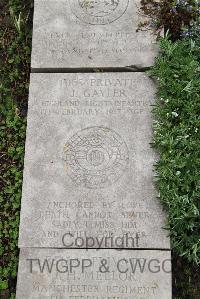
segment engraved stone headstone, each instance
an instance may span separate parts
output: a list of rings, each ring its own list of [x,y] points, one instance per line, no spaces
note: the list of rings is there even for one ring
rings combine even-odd
[[[54,299],[149,299],[171,299],[171,271],[170,252],[166,251],[152,251],[136,250],[132,251],[128,250],[124,251],[108,250],[88,250],[44,249],[21,249],[19,268],[17,291],[17,295],[16,299],[41,299],[45,298]]]
[[[138,30],[138,26],[144,19],[143,13],[139,10],[141,5],[140,0],[102,0],[98,1],[84,0],[35,0],[32,58],[32,69],[49,68],[108,68],[132,66],[141,67],[147,67],[151,65],[157,53],[157,48],[155,42],[155,37],[150,30]]]
[[[155,153],[150,146],[152,131],[151,106],[154,102],[155,90],[153,82],[143,73],[100,73],[98,74],[32,74],[31,78],[25,160],[19,247],[53,247],[60,248],[65,247],[100,248],[169,248],[169,240],[166,232],[163,228],[165,224],[165,217],[156,194],[153,181],[153,165],[156,159]]]

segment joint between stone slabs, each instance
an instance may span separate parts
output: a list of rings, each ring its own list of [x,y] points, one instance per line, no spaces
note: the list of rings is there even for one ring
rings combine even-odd
[[[112,73],[116,72],[117,73],[126,72],[128,73],[130,72],[137,73],[135,72],[142,73],[147,71],[151,68],[149,67],[140,67],[136,66],[132,65],[134,66],[129,66],[117,68],[31,68],[31,73]]]
[[[69,247],[71,248],[65,247],[19,247],[18,246],[19,250],[24,249],[37,249],[41,250],[43,249],[62,250],[97,250],[95,251],[104,250],[109,250],[126,251],[161,251],[169,252],[173,251],[169,248],[98,248],[90,247],[92,248],[82,247],[79,248],[75,247]]]

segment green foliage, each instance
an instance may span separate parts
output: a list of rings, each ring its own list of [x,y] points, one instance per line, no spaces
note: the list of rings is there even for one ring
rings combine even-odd
[[[160,1],[154,0],[141,0],[141,9],[144,13],[149,19],[144,22],[140,24],[140,27],[145,27],[153,29],[159,34],[164,28],[165,32],[169,31],[171,35],[171,39],[175,41],[176,40],[184,36],[189,36],[193,35],[193,31],[200,33],[200,4],[199,0],[158,0]]]
[[[0,62],[1,71],[0,94],[0,167],[1,171],[0,186],[0,247],[0,291],[8,289],[14,293],[10,293],[10,298],[14,298],[15,286],[15,281],[17,272],[18,258],[18,250],[17,246],[19,221],[20,205],[22,181],[22,177],[26,123],[26,111],[28,91],[30,55],[31,35],[31,29],[30,14],[31,2],[18,0],[6,1],[3,0],[0,5],[0,17],[2,21],[2,25],[0,31],[0,55],[2,59]]]
[[[200,49],[200,39],[191,40],[187,39],[181,41],[173,42],[166,38],[163,38],[160,43],[161,53],[157,59],[155,65],[151,71],[151,75],[157,79],[158,85],[158,101],[153,109],[154,119],[154,138],[153,145],[158,151],[160,155],[160,159],[156,166],[157,177],[156,182],[160,193],[159,197],[168,213],[168,227],[170,231],[172,246],[175,252],[192,262],[200,264],[200,150]]]

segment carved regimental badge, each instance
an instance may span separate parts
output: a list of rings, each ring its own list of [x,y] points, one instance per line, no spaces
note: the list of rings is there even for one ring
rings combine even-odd
[[[70,0],[70,5],[73,12],[76,16],[79,19],[86,23],[93,25],[103,25],[111,23],[120,18],[125,12],[128,6],[129,0],[93,0]]]
[[[78,132],[65,144],[64,151],[64,159],[66,162],[66,170],[71,179],[79,185],[89,188],[104,188],[109,186],[120,178],[127,167],[128,161],[128,150],[126,144],[119,135],[110,129],[102,127],[90,127]]]

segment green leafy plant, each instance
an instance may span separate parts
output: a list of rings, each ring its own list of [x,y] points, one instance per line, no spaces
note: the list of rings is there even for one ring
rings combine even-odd
[[[200,167],[200,64],[200,39],[192,40],[188,38],[174,43],[167,38],[165,38],[160,41],[161,53],[157,59],[155,65],[151,71],[151,75],[157,79],[158,87],[158,100],[153,110],[154,118],[154,140],[153,145],[158,151],[160,155],[160,159],[156,166],[156,170],[157,174],[156,181],[159,191],[159,197],[168,213],[168,227],[170,232],[173,250],[180,255],[187,258],[191,262],[200,264],[200,177],[199,173]]]
[[[140,28],[148,28],[153,29],[160,34],[164,30],[165,32],[169,31],[171,35],[171,39],[175,41],[175,40],[179,39],[183,36],[191,36],[194,29],[200,34],[200,0],[159,0],[161,1],[153,0],[141,0],[141,9],[148,18],[144,22],[140,24]]]
[[[30,1],[21,1],[17,0],[7,1],[3,0],[0,5],[0,18],[2,22],[0,32],[0,56],[3,58],[0,62],[1,71],[0,94],[0,167],[1,171],[0,186],[0,287],[0,297],[14,298],[18,260],[18,249],[17,245],[21,194],[23,162],[26,125],[26,112],[28,93],[29,72],[30,58],[31,32],[31,7],[32,5]]]
[[[153,145],[160,155],[160,159],[156,166],[156,182],[159,193],[159,197],[168,215],[168,224],[166,228],[170,232],[173,251],[173,299],[200,299],[200,293],[200,215],[200,196],[199,192],[200,178],[199,174],[200,166],[199,142],[200,138],[199,126],[200,122],[199,114],[200,100],[200,64],[200,0],[195,0],[141,0],[141,8],[148,19],[140,25],[142,29],[152,29],[159,36],[164,32],[168,37],[160,40],[160,54],[150,74],[156,79],[158,88],[158,100],[153,110],[155,122],[154,127],[155,132]]]

